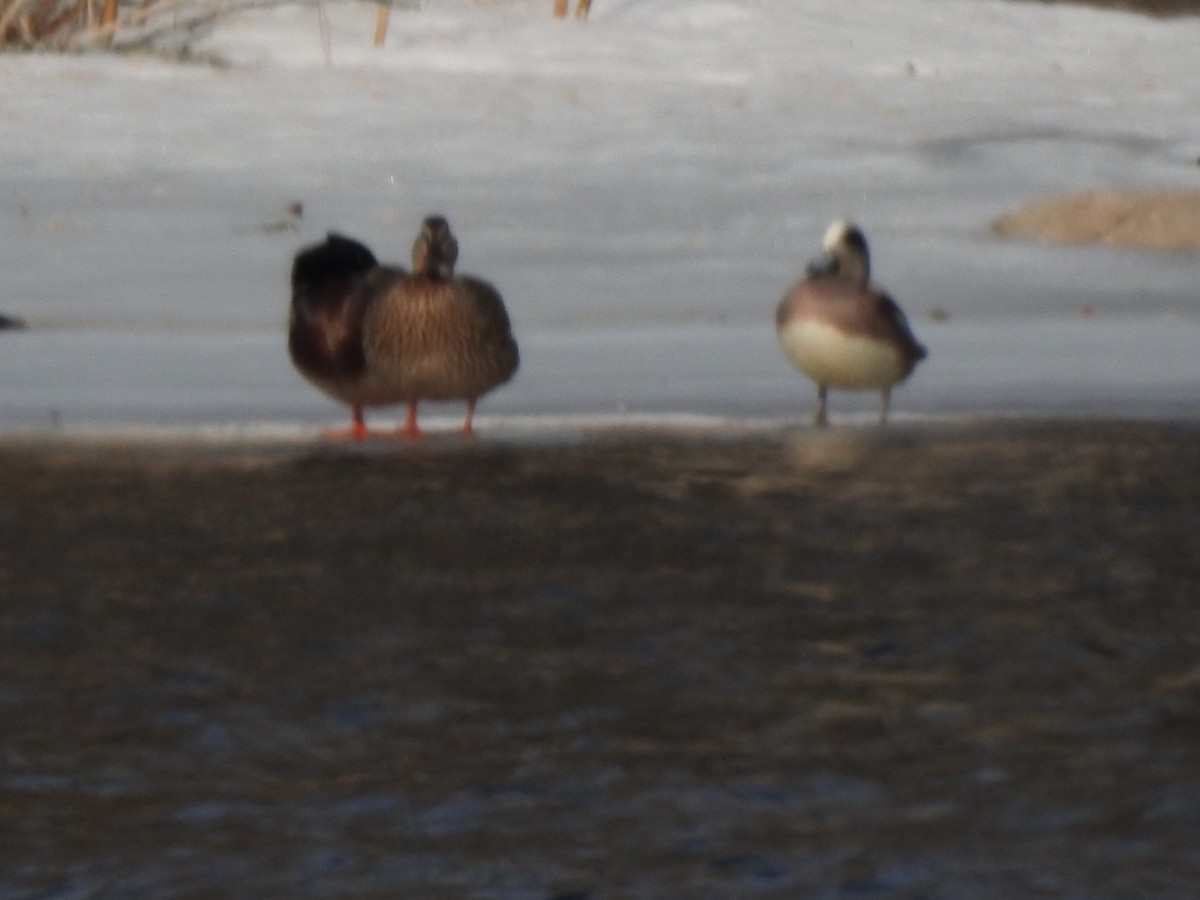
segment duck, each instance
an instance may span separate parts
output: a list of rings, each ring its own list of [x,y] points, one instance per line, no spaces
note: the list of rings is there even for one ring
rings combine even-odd
[[[776,308],[776,332],[783,351],[795,367],[817,385],[819,398],[813,424],[824,428],[828,423],[828,389],[880,390],[882,399],[879,422],[886,425],[893,387],[907,379],[919,362],[928,356],[926,348],[916,339],[900,306],[883,290],[871,284],[869,247],[863,230],[850,221],[838,220],[830,224],[823,237],[821,257],[808,265],[805,276],[787,291]]]
[[[331,234],[324,244],[300,252],[293,268],[293,304],[290,346],[294,365],[317,387],[351,407],[351,427],[335,435],[361,439],[369,435],[362,416],[364,407],[406,404],[407,418],[394,434],[403,437],[421,437],[417,412],[420,401],[466,400],[467,410],[461,432],[471,436],[477,399],[510,380],[519,366],[519,352],[503,300],[494,285],[477,277],[455,275],[459,244],[444,216],[427,216],[412,246],[412,270],[377,264],[367,248],[344,236]],[[312,309],[320,305],[338,311],[314,315]],[[347,241],[367,252],[352,252]],[[312,343],[322,352],[313,355]]]
[[[291,302],[288,332],[288,351],[294,367],[320,390],[351,408],[352,424],[343,432],[332,430],[325,433],[330,436],[345,435],[359,440],[367,436],[362,410],[372,398],[366,391],[367,362],[363,345],[363,318],[369,297],[365,289],[367,275],[380,268],[372,251],[356,239],[330,231],[322,243],[303,248],[294,258],[291,273]],[[404,276],[403,270],[393,269],[395,276]]]
[[[520,364],[519,351],[503,299],[494,285],[478,277],[455,274],[459,245],[444,215],[431,215],[424,220],[412,248],[412,272],[404,277],[367,275],[368,301],[364,314],[363,347],[371,377],[386,393],[407,405],[407,417],[398,434],[408,437],[420,437],[416,408],[421,400],[465,400],[467,405],[462,434],[471,435],[477,399],[512,379]]]

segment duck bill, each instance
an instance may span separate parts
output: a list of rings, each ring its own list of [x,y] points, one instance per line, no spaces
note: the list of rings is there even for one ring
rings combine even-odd
[[[836,274],[838,269],[837,259],[831,254],[826,253],[819,256],[809,261],[806,266],[806,274],[810,277],[816,277],[827,275]]]

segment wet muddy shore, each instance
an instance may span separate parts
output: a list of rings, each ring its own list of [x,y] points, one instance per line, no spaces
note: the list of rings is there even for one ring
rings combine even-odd
[[[1200,434],[1195,425],[1075,421],[942,425],[741,435],[609,432],[564,442],[436,441],[414,446],[116,445],[10,442],[0,448],[0,803],[8,834],[0,844],[0,897],[321,896],[456,898],[805,897],[1194,897],[1200,889]]]

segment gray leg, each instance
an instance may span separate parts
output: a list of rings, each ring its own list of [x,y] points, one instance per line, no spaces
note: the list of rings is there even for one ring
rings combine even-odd
[[[886,425],[887,416],[890,404],[891,386],[882,388],[882,402],[879,422],[881,426]]]
[[[814,419],[814,424],[819,427],[823,427],[827,425],[827,401],[828,387],[821,383],[818,387],[818,404],[816,413]]]

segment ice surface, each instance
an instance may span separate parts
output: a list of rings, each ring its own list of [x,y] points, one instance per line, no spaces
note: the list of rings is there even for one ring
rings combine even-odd
[[[228,15],[194,49],[224,64],[184,64],[146,56],[0,55],[0,311],[25,317],[32,330],[0,336],[0,429],[69,423],[326,423],[342,413],[291,372],[282,347],[289,261],[296,248],[335,227],[369,242],[381,257],[403,259],[420,219],[431,210],[447,213],[462,242],[461,269],[492,279],[505,295],[524,354],[517,381],[483,402],[481,413],[507,417],[638,412],[807,418],[812,390],[785,363],[769,330],[773,308],[834,217],[855,217],[871,238],[877,277],[905,307],[932,355],[895,397],[897,415],[978,414],[998,411],[1196,416],[1200,408],[1200,260],[1194,255],[1006,242],[988,233],[988,221],[1037,196],[1094,187],[1196,185],[1200,150],[1200,21],[987,0],[860,0],[852,5],[802,0],[598,0],[588,23],[554,21],[543,1],[428,0],[394,9],[386,47],[370,48],[373,4],[327,3],[333,64],[324,63],[315,7],[281,6]],[[831,408],[869,417],[875,396],[835,396]],[[298,224],[284,210],[293,200],[305,204]]]
[[[0,419],[8,432],[99,433],[127,432],[146,425],[167,436],[212,433],[248,438],[311,438],[321,427],[346,424],[347,414],[296,375],[289,363],[279,330],[63,330],[6,334],[0,362]],[[690,324],[526,329],[522,339],[523,365],[518,378],[482,401],[478,425],[486,432],[562,431],[594,426],[648,424],[768,428],[808,423],[815,408],[815,389],[785,362],[769,324]],[[1116,317],[967,319],[924,325],[921,334],[932,355],[893,396],[893,420],[1020,415],[1115,415],[1148,418],[1199,419],[1200,413],[1196,352],[1200,344],[1200,319],[1179,317]],[[834,423],[874,423],[879,406],[878,394],[833,392],[829,403]],[[427,404],[421,418],[428,429],[455,429],[462,422],[463,404]],[[396,425],[403,410],[369,411],[368,422],[381,428]]]

